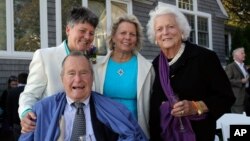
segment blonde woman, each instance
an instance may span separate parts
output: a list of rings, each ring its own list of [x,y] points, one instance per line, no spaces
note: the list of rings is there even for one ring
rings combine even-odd
[[[111,30],[111,34],[109,38],[109,48],[110,50],[106,56],[99,59],[98,60],[94,70],[95,72],[95,89],[99,92],[110,98],[123,104],[129,109],[137,120],[147,137],[149,137],[149,130],[148,126],[149,116],[149,100],[152,89],[152,85],[154,78],[154,70],[152,64],[148,61],[138,52],[142,47],[142,43],[143,37],[142,32],[142,28],[140,23],[136,17],[132,15],[125,15],[120,17],[114,22]]]

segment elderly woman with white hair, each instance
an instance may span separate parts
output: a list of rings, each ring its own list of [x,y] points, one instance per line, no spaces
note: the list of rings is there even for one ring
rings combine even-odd
[[[216,120],[222,115],[227,112],[230,112],[230,108],[235,99],[227,76],[223,69],[217,56],[214,52],[191,43],[188,40],[190,31],[190,27],[186,18],[176,7],[158,6],[150,12],[150,19],[147,25],[148,30],[147,33],[150,41],[160,47],[161,53],[153,60],[153,64],[156,74],[155,81],[153,85],[153,93],[150,100],[150,120],[149,120],[151,140],[156,141],[213,141],[214,139],[216,128]]]

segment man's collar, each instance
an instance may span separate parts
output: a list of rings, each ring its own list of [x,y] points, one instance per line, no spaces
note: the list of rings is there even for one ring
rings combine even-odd
[[[68,104],[70,105],[75,102],[76,101],[74,101],[71,99],[66,95],[66,99]],[[90,96],[89,97],[82,101],[80,101],[86,105],[88,105],[89,104]],[[66,92],[65,91],[65,93],[66,93]]]
[[[241,63],[236,60],[234,60],[235,63],[241,66],[244,66],[244,63],[243,62]]]

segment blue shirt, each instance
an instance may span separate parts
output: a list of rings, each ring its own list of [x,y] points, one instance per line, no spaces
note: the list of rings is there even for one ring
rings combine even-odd
[[[121,103],[127,107],[132,113],[137,120],[137,73],[138,67],[137,62],[137,58],[136,56],[132,56],[130,60],[126,62],[121,62],[123,63],[116,62],[111,58],[109,59],[104,83],[104,88],[103,92],[105,96],[109,97],[114,100]]]

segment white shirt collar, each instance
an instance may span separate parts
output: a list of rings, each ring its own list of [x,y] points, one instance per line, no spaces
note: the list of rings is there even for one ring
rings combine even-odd
[[[244,63],[241,63],[235,60],[234,61],[235,63],[240,66],[244,66]]]
[[[66,99],[68,104],[71,105],[73,102],[74,104],[74,101],[66,95]],[[84,103],[86,105],[88,105],[89,104],[90,96],[83,101],[81,102]]]

